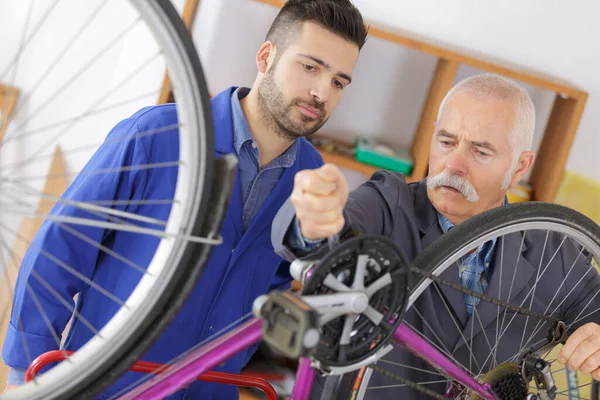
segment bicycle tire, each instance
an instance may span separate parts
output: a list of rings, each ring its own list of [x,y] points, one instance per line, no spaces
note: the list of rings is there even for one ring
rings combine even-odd
[[[197,186],[192,187],[193,204],[185,222],[187,236],[210,237],[218,233],[226,207],[229,186],[223,176],[232,173],[237,162],[231,157],[223,157],[213,166],[214,136],[210,98],[203,71],[191,36],[173,5],[167,0],[156,0],[152,2],[141,2],[133,0],[131,2],[144,19],[151,17],[154,23],[160,23],[162,31],[155,35],[168,35],[176,48],[163,49],[169,56],[178,57],[178,72],[185,76],[185,94],[177,93],[174,85],[175,98],[186,103],[184,111],[191,115],[192,126],[199,127],[194,133],[199,146],[195,169]],[[188,242],[182,245],[178,256],[179,261],[166,276],[167,280],[159,285],[158,290],[148,294],[147,299],[151,305],[139,312],[144,314],[138,323],[132,320],[127,337],[119,338],[119,347],[104,349],[108,354],[103,362],[93,365],[87,370],[79,370],[77,374],[66,379],[57,382],[61,375],[53,375],[53,370],[41,375],[36,379],[48,385],[35,388],[30,385],[0,395],[1,400],[24,399],[89,399],[103,391],[129,368],[152,344],[172,319],[185,301],[200,277],[213,245]],[[164,43],[165,38],[156,37],[157,41]],[[212,173],[215,166],[219,174]],[[177,186],[180,186],[179,173]],[[53,369],[60,369],[61,364]],[[181,110],[178,104],[178,115]]]
[[[596,247],[600,249],[600,227],[593,221],[575,210],[556,204],[544,202],[520,202],[496,208],[476,216],[464,222],[441,237],[429,246],[414,259],[413,264],[414,268],[438,275],[441,271],[436,271],[443,262],[451,257],[459,249],[485,235],[503,228],[526,222],[546,222],[564,226],[578,231],[593,242]],[[420,291],[427,278],[420,276],[413,276],[414,285],[410,290],[408,306],[412,305],[416,293]]]
[[[503,228],[526,222],[550,222],[576,230],[590,240],[596,248],[600,250],[600,226],[584,215],[572,209],[552,203],[542,202],[525,202],[510,204],[490,210],[469,219],[442,236],[422,251],[413,261],[413,268],[419,269],[435,275],[441,274],[444,270],[439,270],[442,263],[451,258],[457,251],[484,236]],[[413,272],[406,309],[410,308],[420,293],[429,285],[428,278]],[[359,395],[365,391],[364,384],[368,385],[368,379],[357,384],[352,384],[337,393],[334,399],[339,400],[352,398],[359,399]],[[361,371],[355,371],[344,376],[344,381],[354,383],[358,378]],[[593,254],[599,258],[600,254]]]

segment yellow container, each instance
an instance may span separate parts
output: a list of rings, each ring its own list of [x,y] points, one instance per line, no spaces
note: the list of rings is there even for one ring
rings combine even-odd
[[[531,186],[524,182],[520,182],[513,187],[509,188],[507,192],[507,198],[509,203],[523,202],[531,200],[532,194],[532,190]]]
[[[600,225],[600,183],[591,179],[571,172],[566,172],[556,196],[555,202],[573,209],[585,215]]]

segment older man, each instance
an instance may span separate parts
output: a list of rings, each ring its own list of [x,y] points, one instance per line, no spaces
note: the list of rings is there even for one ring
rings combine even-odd
[[[338,168],[329,164],[318,169],[299,172],[296,176],[294,190],[274,221],[272,237],[275,250],[288,260],[305,255],[320,246],[326,237],[350,230],[365,233],[384,235],[393,239],[412,260],[426,247],[455,226],[474,216],[504,204],[507,189],[522,179],[533,163],[534,154],[531,150],[535,116],[534,107],[526,91],[514,82],[495,74],[483,74],[462,81],[449,92],[440,107],[430,151],[429,176],[423,181],[407,184],[403,175],[380,171],[373,175],[370,180],[350,193],[344,176]],[[495,332],[497,308],[478,308],[479,298],[458,293],[452,294],[431,284],[405,316],[405,321],[424,332],[460,362],[475,373],[484,372],[496,366],[490,360],[490,351],[506,357],[519,351],[528,323],[525,316],[519,316],[506,332],[501,345],[495,350],[481,331]],[[538,270],[544,253],[576,253],[574,246],[561,246],[538,235],[528,235],[523,257],[531,268],[520,276],[519,290],[510,301],[520,305],[527,298],[527,288],[536,285],[543,288],[529,297],[532,309],[537,308],[543,311],[554,300],[555,286],[565,274],[562,256],[548,262],[549,270],[543,277]],[[504,253],[521,254],[520,241],[508,236],[502,241],[493,240],[469,255],[460,268],[456,266],[445,271],[443,277],[476,292],[483,293],[501,280],[511,279],[512,273],[492,280],[499,242],[506,247]],[[574,370],[580,370],[600,379],[600,326],[593,322],[578,328],[564,346],[559,358]],[[427,387],[442,393],[448,388],[444,376],[426,371],[427,366],[405,351],[396,349],[386,356],[387,364],[381,364],[396,374],[417,382],[428,382]],[[422,398],[424,394],[407,388],[391,389],[399,383],[383,376],[372,376],[370,386],[379,388],[367,392],[367,399],[400,394],[405,398]],[[600,308],[600,299],[594,296],[600,286],[600,279],[594,270],[573,303],[573,309],[580,304],[592,304],[591,310]],[[485,328],[462,332],[467,326],[478,326],[473,318],[488,320]],[[570,279],[587,274],[591,270],[582,264],[577,266]],[[560,317],[566,319],[574,316],[565,314]],[[492,364],[484,368],[479,365]],[[470,334],[471,340],[464,339]]]

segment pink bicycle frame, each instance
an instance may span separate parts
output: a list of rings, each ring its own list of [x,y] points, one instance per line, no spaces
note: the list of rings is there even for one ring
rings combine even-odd
[[[149,400],[161,399],[188,385],[199,376],[222,363],[240,351],[259,342],[262,337],[262,320],[254,318],[221,337],[196,350],[161,373],[120,398],[120,400],[139,399]],[[413,353],[486,400],[495,400],[489,385],[480,383],[441,353],[424,339],[407,326],[400,324],[394,334],[393,339],[407,350]],[[315,373],[308,358],[302,358],[300,362],[292,395],[292,400],[307,400],[311,391]]]

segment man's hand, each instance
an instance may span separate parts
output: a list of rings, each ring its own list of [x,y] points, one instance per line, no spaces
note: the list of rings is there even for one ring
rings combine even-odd
[[[339,168],[332,164],[326,164],[316,170],[304,170],[297,173],[295,177],[294,188],[291,196],[291,200],[296,212],[296,217],[299,221],[302,234],[306,239],[313,240],[323,239],[340,232],[344,226],[343,209],[348,197],[349,191],[347,181]]]
[[[595,380],[600,380],[600,325],[593,323],[588,323],[575,331],[567,340],[558,357],[559,362],[567,365],[570,370],[590,374]]]

